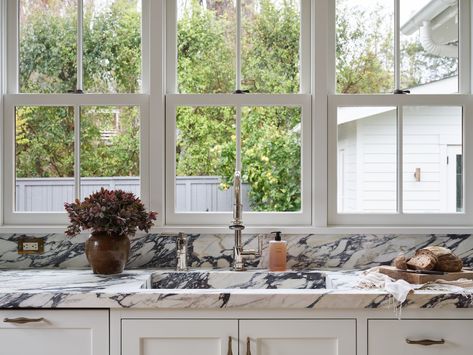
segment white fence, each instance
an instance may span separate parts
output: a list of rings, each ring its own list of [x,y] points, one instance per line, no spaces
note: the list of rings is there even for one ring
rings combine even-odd
[[[23,212],[51,212],[64,210],[64,202],[73,201],[74,197],[74,178],[19,178],[16,182],[16,210]],[[176,210],[180,212],[218,211],[232,211],[233,203],[233,189],[220,190],[220,177],[176,177]],[[109,189],[120,189],[131,192],[139,196],[140,192],[140,182],[138,177],[106,177],[102,178],[81,178],[81,199],[98,190],[102,187]],[[247,197],[249,186],[245,184],[242,187],[242,197],[245,210],[249,210],[248,197]]]

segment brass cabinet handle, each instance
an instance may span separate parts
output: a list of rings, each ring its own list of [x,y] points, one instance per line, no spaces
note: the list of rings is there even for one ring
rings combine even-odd
[[[228,338],[228,348],[227,355],[233,355],[232,346],[232,338],[230,335]]]
[[[39,318],[30,318],[20,317],[18,318],[4,318],[4,322],[7,323],[23,324],[41,322],[46,320],[43,317]]]
[[[411,340],[407,338],[406,341],[407,344],[416,345],[430,346],[433,345],[440,345],[445,344],[445,340],[444,339],[438,340],[422,339],[424,340]]]
[[[247,337],[247,348],[246,355],[251,355],[251,350],[250,339],[251,338]]]

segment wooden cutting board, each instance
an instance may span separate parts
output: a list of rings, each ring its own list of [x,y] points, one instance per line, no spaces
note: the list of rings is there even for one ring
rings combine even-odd
[[[443,275],[421,274],[406,272],[408,271],[400,270],[391,266],[382,266],[379,268],[379,272],[387,275],[397,280],[402,279],[410,283],[415,284],[423,284],[440,279],[448,281],[454,281],[462,278],[469,279],[473,279],[473,270],[464,270],[460,272],[456,272],[446,273]]]

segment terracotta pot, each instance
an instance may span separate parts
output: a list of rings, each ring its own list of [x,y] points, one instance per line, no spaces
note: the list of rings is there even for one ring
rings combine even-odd
[[[127,262],[130,248],[130,241],[128,237],[124,235],[108,234],[104,232],[93,232],[89,237],[85,243],[85,252],[90,265],[95,274],[117,274],[122,273]]]

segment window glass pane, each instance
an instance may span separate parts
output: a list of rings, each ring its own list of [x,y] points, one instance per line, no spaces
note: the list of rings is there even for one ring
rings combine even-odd
[[[337,151],[338,179],[337,204],[339,213],[391,213],[397,211],[397,151],[396,146],[397,128],[396,124],[397,118],[397,112],[395,107],[344,107],[338,109],[338,142]]]
[[[77,0],[53,1],[19,0],[19,90],[23,93],[64,93],[70,90],[75,90],[77,78],[76,53],[77,21]]]
[[[232,183],[235,166],[236,145],[235,110],[229,107],[178,107],[176,114],[176,199],[175,204],[177,212],[211,212],[232,211],[233,205]]]
[[[84,23],[83,28],[84,38],[83,53],[84,67],[84,90],[88,92],[109,93],[135,93],[140,91],[141,81],[141,0],[84,0]]]
[[[244,186],[243,191],[247,201],[245,210],[258,211],[292,212],[301,210],[301,107],[251,107],[242,109],[242,178]]]
[[[178,91],[182,93],[226,93],[235,91],[235,61],[236,19],[235,5],[233,0],[211,1],[187,0],[178,0],[178,30],[177,37],[178,59]]]
[[[458,6],[457,1],[401,0],[401,56],[402,60],[401,77],[401,87],[406,88],[411,88],[412,93],[430,94],[445,93],[445,94],[458,92],[458,44],[459,40],[458,25]]]
[[[392,92],[394,88],[394,23],[393,18],[394,10],[393,5],[395,1],[375,0],[336,0],[336,56],[337,92],[350,94],[363,93],[381,93]]]
[[[282,1],[278,0],[248,0],[242,2],[242,88],[258,93],[292,93],[299,92],[299,82],[300,62],[299,55],[301,22],[300,17],[300,0],[294,0]]]
[[[120,189],[131,192],[140,197],[140,123],[139,108],[124,106],[117,107],[109,106],[81,107],[81,197],[83,198],[103,187],[109,189]]]
[[[405,107],[403,115],[403,137],[404,147],[403,170],[403,208],[405,213],[453,213],[464,211],[461,197],[463,188],[462,177],[462,107],[434,107]]]
[[[16,211],[28,211],[41,212],[64,211],[64,202],[74,201],[74,112],[72,107],[17,107],[16,112],[16,148],[15,152],[16,160]]]

